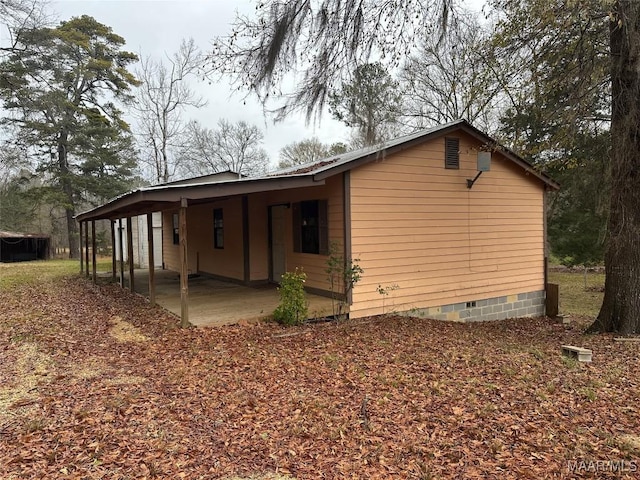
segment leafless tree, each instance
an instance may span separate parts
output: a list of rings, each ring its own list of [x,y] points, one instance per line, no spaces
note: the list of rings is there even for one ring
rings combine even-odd
[[[0,0],[0,31],[3,30],[0,36],[4,43],[0,43],[0,52],[10,52],[19,47],[20,41],[19,34],[26,29],[45,25],[48,20],[45,9],[49,2],[42,0]]]
[[[254,176],[262,174],[268,170],[269,160],[268,156],[262,145],[264,138],[263,132],[257,127],[242,121],[234,123],[223,119],[218,121],[216,129],[207,128],[194,121],[188,123],[188,131],[181,154],[186,161],[184,169],[193,175],[202,175],[219,172],[230,171],[243,176]]]
[[[464,118],[485,131],[492,132],[498,127],[501,104],[505,98],[506,81],[501,77],[510,73],[498,67],[492,57],[488,42],[489,32],[485,31],[474,15],[459,15],[455,24],[450,25],[446,36],[441,40],[432,36],[425,36],[417,54],[411,56],[403,66],[400,76],[404,92],[403,115],[405,122],[413,127],[424,128]]]
[[[417,45],[417,39],[442,32],[454,12],[451,0],[399,0],[391,2],[382,2],[375,0],[348,1],[338,0],[313,1],[307,0],[267,0],[258,3],[255,17],[239,16],[232,28],[232,33],[227,37],[216,39],[209,59],[213,72],[231,75],[235,79],[238,90],[253,91],[264,102],[274,97],[285,97],[285,103],[277,111],[277,116],[283,116],[296,108],[305,111],[308,120],[316,114],[320,115],[328,94],[340,87],[347,73],[353,73],[358,66],[380,59],[392,66],[398,66]],[[292,73],[299,73],[294,89],[290,92],[282,91],[282,80]]]
[[[180,158],[176,153],[182,137],[185,133],[186,122],[183,118],[183,112],[189,108],[200,108],[206,104],[205,100],[193,90],[189,84],[189,80],[195,77],[203,60],[200,52],[192,39],[183,40],[178,51],[162,60],[155,60],[149,57],[142,60],[137,75],[142,82],[137,94],[136,112],[139,141],[142,152],[141,158],[153,171],[154,180],[160,183],[170,181],[181,167]]]
[[[346,152],[346,146],[341,143],[335,143],[331,145],[324,144],[315,137],[312,138],[299,141],[287,145],[281,149],[279,155],[280,159],[278,165],[279,168],[286,168],[298,165],[310,163],[320,160],[329,156]]]

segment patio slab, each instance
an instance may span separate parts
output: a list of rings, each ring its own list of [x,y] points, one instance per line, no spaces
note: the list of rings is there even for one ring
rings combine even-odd
[[[249,287],[212,278],[205,275],[200,275],[189,278],[189,321],[195,326],[213,326],[235,324],[243,322],[258,322],[271,315],[279,302],[279,295],[275,285],[268,284],[255,287]],[[179,273],[167,270],[159,270],[155,272],[156,300],[159,305],[180,317],[181,307]],[[330,298],[307,293],[310,319],[332,315],[332,303]],[[148,270],[135,270],[135,292],[148,297]]]

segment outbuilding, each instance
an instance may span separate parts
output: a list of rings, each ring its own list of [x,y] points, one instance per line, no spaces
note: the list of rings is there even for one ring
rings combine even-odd
[[[0,262],[6,263],[35,260],[44,260],[50,258],[50,236],[42,234],[30,234],[4,231],[0,231]]]

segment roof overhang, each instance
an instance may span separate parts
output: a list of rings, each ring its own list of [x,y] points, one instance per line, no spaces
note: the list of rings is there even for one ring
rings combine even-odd
[[[138,189],[125,194],[91,210],[76,215],[77,221],[84,221],[121,218],[177,208],[184,198],[190,204],[204,203],[216,199],[253,193],[324,185],[324,179],[314,179],[312,175],[303,175],[287,177],[272,177],[252,179],[244,179],[225,182],[177,185],[168,185]]]
[[[331,176],[386,157],[421,144],[429,140],[447,135],[454,132],[462,131],[468,134],[492,150],[498,152],[508,159],[524,169],[526,173],[538,178],[548,189],[556,190],[560,188],[559,184],[545,174],[538,171],[528,162],[511,150],[499,144],[493,139],[464,120],[460,120],[443,127],[435,129],[424,134],[403,142],[378,149],[361,157],[342,164],[330,165],[316,172],[314,176],[315,180],[323,180]]]

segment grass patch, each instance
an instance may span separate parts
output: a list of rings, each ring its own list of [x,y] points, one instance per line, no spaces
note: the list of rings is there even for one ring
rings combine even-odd
[[[123,320],[120,317],[116,316],[110,320],[111,325],[109,329],[109,335],[119,342],[121,343],[130,342],[144,342],[150,340],[147,336],[141,333],[139,329],[130,323]]]
[[[0,263],[0,290],[4,289],[8,290],[15,287],[26,284],[31,284],[55,280],[61,278],[70,276],[79,273],[79,265],[78,260],[50,260],[46,261],[40,261],[13,263]]]
[[[58,259],[56,260],[43,260],[26,262],[6,263],[0,263],[0,290],[8,290],[24,284],[33,284],[39,282],[54,281],[54,280],[80,274],[80,268],[79,259]],[[112,268],[111,258],[98,257],[96,263],[96,268],[97,272],[110,272]]]
[[[15,415],[26,406],[27,408],[37,397],[38,383],[42,381],[49,381],[54,367],[53,363],[50,357],[38,350],[37,346],[32,343],[24,343],[16,349],[16,358],[13,364],[14,373],[13,376],[14,381],[12,385],[0,388],[0,419],[9,416]]]
[[[549,272],[549,282],[559,284],[560,292],[560,312],[564,314],[593,317],[597,316],[602,303],[604,293],[598,290],[604,286],[605,276],[603,273],[595,273],[591,272],[587,273],[587,289],[585,289],[585,278],[583,273],[563,272]]]
[[[640,453],[640,436],[634,435],[626,434],[618,437],[617,442],[618,446],[623,450],[630,453]]]

